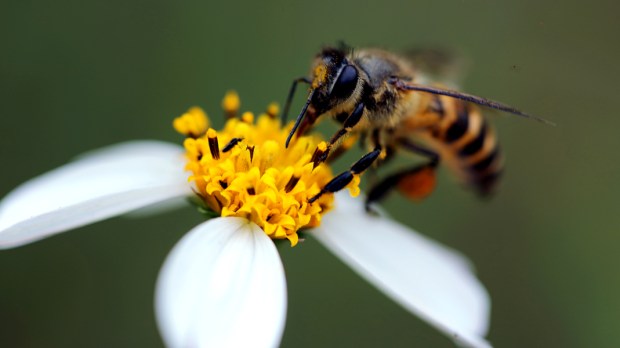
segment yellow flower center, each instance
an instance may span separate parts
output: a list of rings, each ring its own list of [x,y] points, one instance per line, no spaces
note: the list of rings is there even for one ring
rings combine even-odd
[[[223,129],[219,131],[209,128],[208,116],[200,109],[194,107],[174,121],[173,127],[188,138],[184,142],[187,161],[186,169],[193,174],[188,178],[194,185],[194,189],[206,207],[221,216],[233,216],[247,218],[261,227],[265,233],[273,239],[288,239],[293,247],[299,240],[297,231],[302,228],[319,226],[322,214],[330,210],[334,200],[332,194],[325,194],[311,204],[307,200],[317,194],[333,176],[330,167],[323,163],[316,166],[312,160],[314,152],[324,150],[327,144],[317,135],[298,136],[286,149],[285,142],[292,125],[282,126],[276,117],[278,106],[270,103],[266,112],[255,121],[253,113],[247,112],[236,118],[240,102],[235,92],[229,92],[222,103],[225,114],[229,117]],[[359,177],[348,186],[353,196],[359,194]]]

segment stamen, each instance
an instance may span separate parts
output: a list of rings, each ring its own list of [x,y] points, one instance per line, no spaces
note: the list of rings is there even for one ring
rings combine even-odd
[[[237,114],[240,107],[240,99],[238,95],[235,91],[230,91],[226,93],[226,94],[222,102],[222,107],[228,119],[229,118],[235,118]]]
[[[195,107],[191,107],[187,112],[180,116],[174,119],[173,126],[176,131],[184,135],[195,139],[203,135],[207,129],[209,125],[209,121],[207,116],[201,108]]]
[[[248,112],[239,117],[229,118],[221,131],[207,127],[197,139],[194,132],[186,132],[187,138],[184,142],[187,161],[186,169],[192,173],[189,179],[193,183],[193,188],[206,208],[223,217],[231,216],[242,217],[254,222],[272,239],[288,239],[292,246],[299,242],[298,229],[320,226],[322,214],[331,209],[334,200],[329,183],[332,176],[331,170],[324,162],[329,150],[329,145],[316,135],[300,135],[287,148],[286,141],[291,125],[282,125],[280,120],[275,117],[279,111],[276,104],[270,104],[265,113],[255,119],[254,114]],[[230,92],[224,99],[222,105],[227,115],[237,115],[240,103],[236,93]],[[354,181],[347,185],[358,189],[359,181]],[[184,131],[191,128],[179,126],[177,130]],[[219,140],[225,145],[220,151]],[[182,126],[187,124],[177,120]]]
[[[254,121],[254,114],[251,112],[244,112],[241,117],[241,120],[246,123],[252,124]]]
[[[298,171],[296,171],[291,177],[285,187],[285,192],[289,193],[289,192],[293,190],[299,181],[301,177],[301,173]]]
[[[250,157],[250,161],[253,161],[254,151],[255,147],[253,146],[248,146],[247,149],[249,151]]]
[[[220,154],[218,140],[216,131],[214,129],[210,128],[207,132],[207,134],[208,142],[211,154],[213,159],[219,160],[220,156]]]
[[[326,158],[326,154],[328,149],[328,147],[327,143],[323,141],[323,142],[319,143],[319,144],[313,154],[311,160],[312,163],[314,163],[314,168],[315,168],[320,164],[324,162]]]
[[[274,103],[270,103],[267,108],[266,113],[270,118],[275,119],[277,115],[278,113],[279,115],[279,106],[277,103],[273,102]]]

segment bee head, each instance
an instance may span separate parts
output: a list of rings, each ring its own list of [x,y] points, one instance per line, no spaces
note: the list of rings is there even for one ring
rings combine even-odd
[[[301,123],[309,106],[311,105],[317,115],[321,115],[337,106],[346,102],[353,94],[360,84],[359,69],[349,62],[343,49],[329,48],[324,48],[317,56],[315,60],[311,71],[310,90],[307,100],[296,120],[295,124],[287,140],[287,145]]]
[[[331,109],[337,105],[345,101],[351,96],[358,86],[359,80],[359,74],[357,68],[348,61],[344,50],[333,48],[325,48],[322,52],[318,54],[313,65],[312,72],[312,80],[311,87],[312,95],[311,104],[319,114],[323,113]]]

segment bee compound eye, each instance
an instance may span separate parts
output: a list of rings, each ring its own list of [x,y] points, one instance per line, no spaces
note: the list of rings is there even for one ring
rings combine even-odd
[[[346,65],[343,69],[336,82],[333,87],[331,95],[333,97],[342,99],[348,97],[352,94],[355,89],[357,85],[358,75],[358,71],[354,66],[350,65]]]

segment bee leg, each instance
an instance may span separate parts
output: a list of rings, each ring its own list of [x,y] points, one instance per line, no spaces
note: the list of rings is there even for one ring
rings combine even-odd
[[[358,136],[356,135],[352,135],[346,139],[334,150],[330,152],[329,156],[326,161],[329,163],[331,163],[338,159],[339,157],[353,147],[358,140]]]
[[[405,150],[418,154],[429,159],[429,164],[438,165],[441,157],[434,151],[427,148],[411,141],[403,138],[404,139],[399,139],[399,142]]]
[[[363,102],[359,102],[356,106],[352,113],[347,117],[343,124],[342,128],[332,136],[328,145],[326,151],[322,152],[320,156],[312,159],[315,167],[327,159],[333,146],[338,143],[341,138],[351,131],[354,126],[358,124],[364,112],[365,106]]]
[[[435,187],[436,180],[435,175],[436,164],[429,162],[393,174],[385,178],[371,189],[368,194],[365,204],[366,210],[372,212],[371,204],[382,199],[395,187],[404,195],[413,200],[420,200],[425,198],[432,193]]]
[[[351,166],[349,170],[343,172],[335,177],[322,188],[320,192],[308,200],[309,203],[312,203],[326,193],[333,193],[341,190],[347,186],[353,179],[354,175],[359,175],[371,166],[374,161],[378,158],[381,153],[381,148],[377,147],[375,150],[365,155]]]
[[[379,182],[380,178],[378,174],[377,168],[391,161],[394,157],[395,151],[394,147],[390,144],[382,147],[385,149],[383,152],[370,168],[369,168],[365,174],[366,187],[373,187]],[[385,157],[381,156],[385,155]]]
[[[283,125],[286,123],[288,114],[296,89],[298,83],[303,82],[309,84],[311,83],[311,80],[306,77],[301,77],[294,80],[291,86],[281,118],[281,124]]]
[[[415,200],[420,200],[431,194],[434,189],[436,181],[435,176],[436,167],[438,166],[440,158],[438,154],[417,144],[411,142],[403,138],[400,142],[403,146],[403,148],[429,158],[428,162],[397,172],[385,178],[371,188],[367,195],[365,206],[368,212],[372,212],[371,204],[382,199],[395,187],[402,193],[409,198]]]

